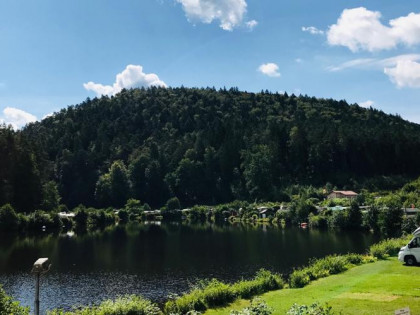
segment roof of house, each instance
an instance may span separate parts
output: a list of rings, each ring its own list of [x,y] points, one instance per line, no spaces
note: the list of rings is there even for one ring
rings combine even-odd
[[[337,193],[347,196],[357,196],[358,194],[356,192],[352,191],[332,191],[332,193]]]

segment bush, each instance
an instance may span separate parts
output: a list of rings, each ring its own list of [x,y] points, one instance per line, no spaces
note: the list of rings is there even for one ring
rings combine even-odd
[[[306,270],[295,270],[290,276],[289,280],[289,284],[291,288],[301,288],[305,286],[310,283],[311,280]]]
[[[231,311],[230,315],[268,315],[272,314],[273,310],[273,309],[269,307],[266,303],[266,302],[259,298],[258,298],[251,300],[251,305],[248,307],[240,311]]]
[[[379,224],[381,232],[388,237],[399,236],[401,235],[401,228],[403,216],[403,212],[400,204],[389,203],[389,204],[385,206],[382,210],[379,215]]]
[[[199,287],[194,288],[191,292],[175,299],[167,302],[164,307],[164,311],[167,315],[171,313],[184,314],[192,310],[199,311],[203,311],[208,308],[220,306],[230,303],[235,299],[235,295],[230,286],[215,279],[207,282],[203,282],[199,284]]]
[[[47,213],[41,210],[36,210],[35,212],[31,213],[28,217],[28,229],[33,230],[40,230],[44,227],[47,228],[53,228],[57,227],[55,225],[61,223],[57,223],[57,219],[55,222],[53,219],[50,214]]]
[[[107,300],[103,302],[98,306],[88,307],[77,310],[70,312],[65,312],[61,310],[54,310],[47,313],[50,315],[157,315],[161,314],[160,309],[154,304],[149,301],[138,296],[131,295],[129,296],[121,297],[115,300],[116,301]]]
[[[324,229],[328,227],[328,221],[326,217],[322,215],[315,215],[311,213],[308,218],[309,227],[314,228]]]
[[[231,286],[235,296],[247,299],[253,296],[264,293],[269,291],[274,290],[280,289],[284,287],[284,283],[281,277],[266,270],[262,269],[258,271],[256,276],[251,280],[243,280],[236,283]]]
[[[415,219],[415,218],[404,217],[403,219],[401,228],[403,233],[406,234],[410,234],[414,231],[416,230],[417,226]]]
[[[17,228],[19,223],[19,219],[18,216],[13,208],[10,204],[4,204],[0,209],[0,229],[5,230],[12,230]]]
[[[127,211],[123,209],[120,209],[118,212],[118,217],[120,222],[125,223],[128,221],[129,216]]]
[[[214,279],[210,281],[202,281],[188,293],[167,302],[164,307],[164,313],[169,314],[173,313],[180,314],[185,314],[191,311],[204,311],[208,308],[212,308],[225,305],[233,301],[237,298],[249,298],[255,295],[264,293],[268,291],[282,288],[284,285],[283,281],[280,276],[263,269],[261,269],[252,280],[245,281],[243,280],[231,285],[226,284]]]
[[[406,237],[390,239],[387,239],[380,242],[371,246],[370,249],[370,254],[375,257],[379,259],[384,259],[390,256],[394,256],[397,255],[401,247],[406,245],[411,238],[411,236]]]
[[[179,199],[177,197],[173,197],[168,200],[166,206],[168,210],[179,210],[181,208]]]
[[[301,269],[296,270],[290,275],[289,282],[291,288],[300,288],[305,286],[311,282],[311,281],[331,275],[340,273],[347,270],[353,265],[358,265],[373,261],[370,257],[363,256],[358,254],[349,254],[345,255],[333,255],[320,259],[315,259],[311,261],[309,266]]]
[[[331,307],[326,304],[324,306],[320,305],[317,303],[315,303],[309,306],[305,305],[299,305],[295,303],[289,310],[286,315],[334,315],[334,312],[333,312]]]
[[[362,214],[358,204],[355,202],[351,202],[350,209],[349,207],[346,211],[347,221],[347,228],[354,229],[360,229],[362,226]]]
[[[83,205],[80,205],[72,211],[75,212],[75,215],[74,219],[76,223],[77,227],[77,228],[81,229],[86,228],[87,224],[88,216],[88,214],[85,207]]]
[[[20,306],[19,302],[13,301],[11,297],[7,295],[3,289],[0,284],[0,314],[25,315],[29,315],[29,308]]]

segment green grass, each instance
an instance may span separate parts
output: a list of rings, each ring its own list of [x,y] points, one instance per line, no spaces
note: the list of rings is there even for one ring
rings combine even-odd
[[[402,264],[394,258],[386,259],[353,268],[343,273],[318,280],[301,289],[287,289],[274,291],[261,295],[261,298],[267,302],[268,306],[274,309],[273,314],[285,314],[294,303],[310,305],[315,302],[328,303],[336,313],[349,314],[393,314],[396,309],[409,306],[412,314],[420,314],[420,267],[408,267]],[[227,307],[209,310],[204,314],[209,315],[229,314],[232,309],[238,310],[250,305],[248,300],[239,300]]]

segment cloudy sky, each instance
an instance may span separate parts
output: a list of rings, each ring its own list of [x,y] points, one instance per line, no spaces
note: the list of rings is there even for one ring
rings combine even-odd
[[[0,122],[12,123],[17,129],[28,122],[38,120],[68,105],[78,104],[88,97],[105,94],[114,95],[124,88],[141,86],[232,87],[254,92],[267,90],[346,100],[351,103],[374,107],[393,114],[398,113],[407,120],[420,123],[420,6],[417,0],[346,1],[328,0],[319,1],[307,0],[102,0],[41,1],[2,0],[0,6]]]

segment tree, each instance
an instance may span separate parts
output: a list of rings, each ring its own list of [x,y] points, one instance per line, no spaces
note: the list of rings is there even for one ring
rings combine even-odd
[[[347,209],[347,227],[351,229],[360,229],[362,225],[362,214],[359,205],[355,202],[351,202],[350,206],[351,207]]]
[[[178,198],[177,197],[173,197],[168,200],[166,205],[168,210],[170,211],[175,210],[177,210],[181,208],[180,202]]]
[[[273,157],[269,147],[266,145],[258,145],[253,148],[253,152],[243,152],[243,161],[242,165],[244,178],[245,178],[246,186],[252,198],[267,198],[272,190],[273,184]]]
[[[394,197],[395,198],[389,198],[385,203],[379,215],[379,225],[382,233],[388,237],[392,237],[397,236],[401,234],[401,228],[403,219],[403,215],[402,204],[398,198]]]
[[[112,203],[111,181],[110,175],[111,174],[107,173],[99,177],[99,178],[96,184],[95,193],[95,198],[99,206],[102,207],[110,206]]]
[[[119,160],[114,162],[111,166],[109,174],[110,174],[110,182],[112,201],[112,205],[116,207],[122,207],[126,202],[129,195],[130,188],[128,179],[128,175],[127,170],[123,162]]]
[[[140,200],[139,200],[131,198],[127,200],[127,202],[124,207],[127,212],[131,214],[131,213],[140,214],[140,213],[142,210],[141,204]]]
[[[17,228],[18,224],[18,217],[13,208],[10,204],[6,204],[0,208],[0,230],[12,230]]]
[[[50,181],[43,185],[43,197],[42,206],[44,210],[49,211],[55,210],[59,208],[58,207],[60,203],[61,198],[59,194],[57,185],[54,181]]]
[[[380,213],[379,209],[377,205],[372,205],[367,213],[365,218],[366,218],[365,226],[366,226],[375,233],[377,233],[380,231],[379,222],[378,223]]]

